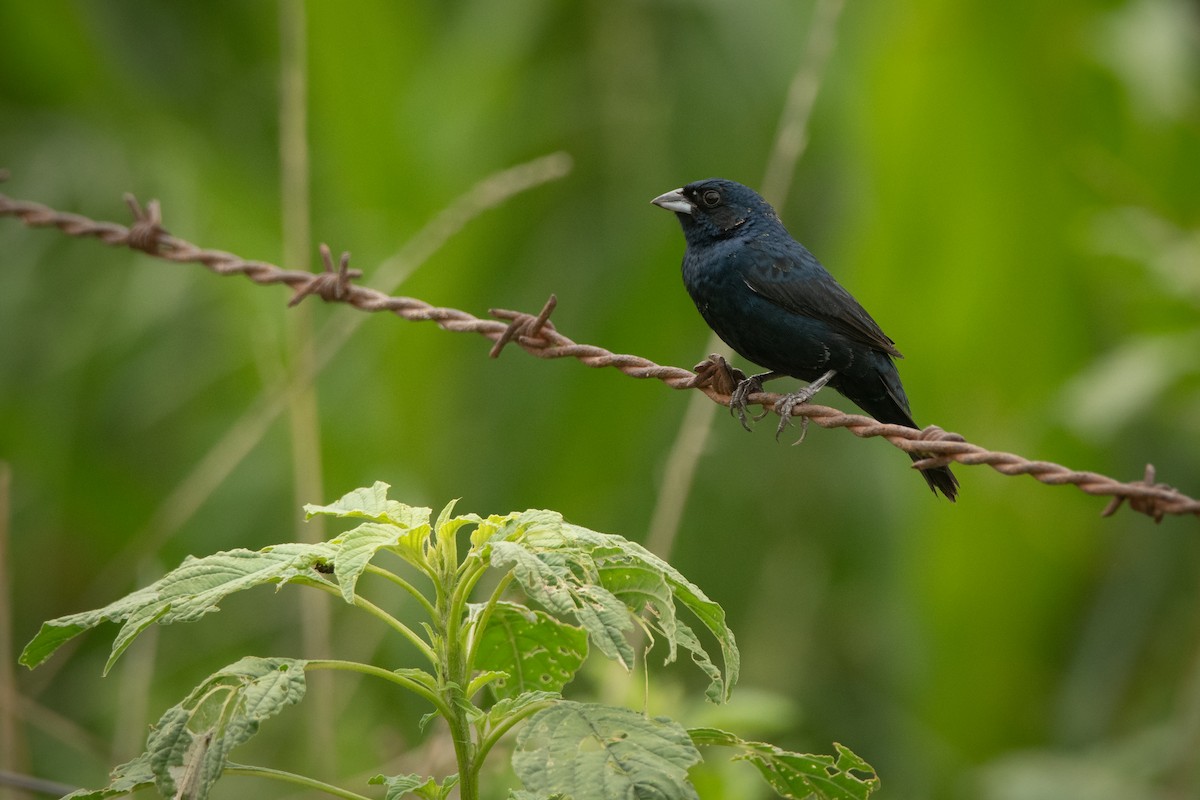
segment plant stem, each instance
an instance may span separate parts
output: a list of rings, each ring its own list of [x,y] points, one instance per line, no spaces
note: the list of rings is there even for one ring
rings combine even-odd
[[[354,605],[372,614],[398,632],[411,642],[432,665],[436,666],[438,662],[437,655],[427,642],[410,628],[385,611],[357,594],[354,599]],[[335,589],[333,593],[338,594]]]
[[[409,640],[435,668],[439,663],[437,655],[427,642],[410,628],[393,616],[360,595],[355,594],[352,604],[374,616]],[[293,582],[322,590],[339,598],[344,599],[338,587],[323,581],[307,580],[297,580]]]
[[[257,766],[236,764],[228,761],[223,770],[223,774],[232,774],[268,778],[320,791],[330,795],[348,800],[372,800],[372,798],[305,776],[281,770]]]
[[[435,617],[436,611],[434,607],[423,594],[409,582],[387,569],[368,563],[363,571],[383,578],[398,586],[414,598],[422,607],[430,617]]]
[[[442,661],[438,676],[439,688],[443,701],[450,709],[445,715],[450,730],[460,775],[459,791],[461,800],[478,800],[478,769],[475,758],[471,721],[467,710],[473,706],[466,694],[470,668],[461,624],[465,614],[465,595],[478,577],[464,579],[471,570],[460,570],[457,561],[457,550],[452,542],[438,541],[442,557],[437,577],[436,622],[441,631],[440,644],[435,638],[435,646],[440,645]]]
[[[371,665],[350,661],[331,659],[320,659],[306,661],[306,669],[329,669],[356,672],[387,680],[411,691],[429,701],[441,715],[448,717],[452,714],[452,710],[442,697],[420,682],[401,674]]]
[[[478,800],[478,768],[473,751],[472,730],[465,706],[471,702],[465,697],[465,685],[467,678],[464,667],[463,649],[457,637],[447,638],[447,665],[450,669],[444,689],[444,699],[451,705],[450,712],[446,716],[452,738],[461,779],[459,786],[461,800]]]

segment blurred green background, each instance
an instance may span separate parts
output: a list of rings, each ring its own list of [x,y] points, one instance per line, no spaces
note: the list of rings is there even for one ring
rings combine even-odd
[[[558,150],[570,155],[572,171],[479,214],[419,265],[397,292],[484,316],[491,306],[536,312],[553,291],[558,329],[575,340],[688,368],[706,354],[707,331],[681,286],[679,225],[648,200],[688,181],[715,175],[788,189],[777,205],[786,223],[859,298],[908,357],[900,366],[916,416],[988,447],[1136,480],[1150,460],[1162,480],[1200,494],[1200,13],[1186,0],[861,3],[493,0],[311,3],[303,10],[309,192],[281,189],[281,63],[289,51],[277,3],[0,2],[0,166],[12,170],[3,192],[102,219],[128,221],[121,192],[162,200],[167,230],[192,242],[271,262],[287,260],[281,197],[312,209],[288,267],[319,269],[317,242],[348,250],[372,287],[374,273],[471,186],[494,172]],[[0,221],[0,457],[11,472],[6,607],[16,653],[45,619],[105,604],[193,554],[301,537],[300,507],[383,479],[404,502],[489,514],[545,506],[584,526],[645,541],[690,395],[570,361],[538,361],[513,348],[491,361],[485,339],[312,301],[287,311],[287,292],[4,221]],[[939,501],[886,443],[813,428],[800,448],[774,443],[769,419],[750,435],[717,409],[669,558],[727,610],[743,651],[743,684],[723,712],[683,699],[699,678],[676,666],[653,676],[654,709],[694,725],[720,717],[740,734],[815,753],[845,742],[881,772],[883,798],[1179,798],[1200,796],[1200,533],[1196,518],[1098,517],[1105,500],[965,466],[959,503]],[[6,678],[4,767],[78,785],[102,786],[108,767],[139,753],[147,724],[203,676],[245,654],[302,656],[319,628],[291,589],[232,599],[220,615],[140,641],[107,679],[99,676],[111,639],[97,632],[37,671]],[[239,758],[356,782],[373,773],[446,768],[446,744],[428,743],[412,720],[425,710],[392,692],[340,679],[238,754]],[[767,174],[791,84],[811,54],[812,27],[832,22],[834,36],[796,168]],[[358,329],[314,383],[271,416],[260,412],[306,348],[357,318]],[[400,665],[410,655],[340,607],[330,605],[334,653]],[[748,797],[745,767],[698,776],[708,797]],[[573,687],[577,698],[614,693],[613,677],[598,669]],[[220,796],[273,796],[274,788],[230,778]],[[335,752],[320,756],[313,729],[336,724]],[[829,392],[819,402],[852,408]]]

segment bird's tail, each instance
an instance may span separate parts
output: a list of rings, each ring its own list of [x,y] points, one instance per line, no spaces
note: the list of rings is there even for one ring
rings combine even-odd
[[[906,396],[894,366],[889,358],[880,353],[881,361],[886,359],[887,365],[879,364],[880,369],[875,375],[878,380],[858,381],[839,375],[840,382],[835,378],[831,385],[878,421],[888,424],[897,424],[915,429],[919,429],[911,414]],[[939,491],[953,503],[956,499],[959,483],[948,466],[920,470],[922,476],[936,495]],[[915,462],[929,456],[929,454],[911,453],[910,457]]]
[[[935,495],[939,491],[951,502],[955,502],[959,483],[949,467],[938,467],[929,469],[919,470]],[[910,456],[914,462],[927,456],[913,452]]]

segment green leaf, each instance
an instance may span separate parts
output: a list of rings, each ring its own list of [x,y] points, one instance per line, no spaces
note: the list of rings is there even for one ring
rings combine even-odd
[[[21,654],[20,662],[31,668],[37,666],[67,641],[80,633],[106,622],[122,623],[104,670],[106,674],[124,651],[141,632],[152,623],[167,624],[192,621],[219,610],[218,603],[229,594],[265,584],[282,584],[287,582],[330,583],[313,567],[331,561],[335,552],[329,543],[305,544],[279,544],[257,551],[240,549],[222,552],[202,558],[188,557],[175,569],[154,583],[100,609],[74,614],[46,622]]]
[[[416,682],[435,693],[439,691],[436,678],[431,674],[419,668],[399,668],[392,671],[398,675],[407,678]]]
[[[540,796],[561,793],[577,800],[615,800],[634,797],[652,797],[667,800],[693,800],[698,796],[687,778],[687,770],[701,759],[685,729],[666,718],[649,718],[624,708],[561,701],[535,714],[519,734],[512,760],[514,769],[527,790]]]
[[[368,488],[360,488],[348,493],[334,503],[326,505],[306,504],[304,508],[307,519],[320,514],[344,518],[363,518],[376,522],[393,524],[408,529],[428,526],[432,512],[430,508],[408,506],[398,501],[387,499],[387,490],[391,487],[386,483],[378,481]]]
[[[688,580],[675,568],[637,543],[615,536],[608,536],[618,552],[606,555],[602,562],[606,566],[614,562],[628,564],[659,573],[668,587],[675,602],[687,609],[709,632],[716,640],[721,650],[724,667],[724,677],[716,668],[693,631],[660,605],[654,605],[655,614],[651,619],[652,626],[667,639],[671,649],[668,660],[674,657],[674,645],[678,644],[689,651],[694,662],[708,674],[711,682],[705,694],[713,702],[727,701],[740,675],[740,656],[733,633],[726,624],[725,613],[721,606],[708,598],[700,588]],[[604,535],[586,531],[594,536]],[[655,595],[647,595],[647,602]]]
[[[495,726],[510,717],[521,713],[535,705],[541,705],[557,701],[562,697],[558,692],[531,691],[509,698],[505,698],[498,701],[487,711],[486,719],[490,725]]]
[[[336,549],[334,560],[334,573],[343,597],[347,603],[353,603],[357,581],[368,564],[381,549],[388,549],[397,553],[415,566],[424,567],[426,563],[425,550],[429,537],[430,529],[427,524],[406,530],[393,524],[366,522],[330,542]]]
[[[712,661],[698,638],[689,626],[681,620],[677,620],[675,632],[678,645],[689,651],[694,664],[706,674],[710,681],[709,685],[706,689],[706,698],[710,701],[715,703],[726,702],[729,698],[732,682],[737,676],[736,671],[730,680],[726,681],[723,677],[721,671]]]
[[[306,662],[288,659],[247,657],[211,675],[191,692],[184,701],[167,710],[153,728],[148,738],[146,756],[160,794],[164,796],[203,800],[221,774],[230,751],[256,734],[260,723],[303,699],[306,686],[304,670]]]
[[[114,768],[110,774],[110,783],[104,788],[95,790],[79,789],[65,796],[62,800],[104,800],[108,798],[127,795],[139,789],[154,785],[155,777],[151,769],[149,755],[144,753],[136,758]]]
[[[505,538],[511,531],[512,525],[521,515],[517,513],[510,513],[506,515],[492,515],[480,521],[470,536],[471,547],[478,547],[484,544],[494,537]]]
[[[879,780],[872,767],[846,747],[834,742],[837,756],[802,754],[783,750],[771,744],[743,740],[731,733],[716,728],[695,728],[688,731],[694,743],[701,746],[725,746],[741,751],[735,759],[748,761],[756,766],[766,781],[779,796],[796,800],[864,800],[879,787]]]
[[[440,512],[435,526],[439,537],[454,537],[462,526],[471,524],[478,525],[485,521],[476,514],[468,514],[456,517],[451,516],[452,512],[458,501],[457,497],[448,503]]]
[[[504,679],[508,677],[507,673],[499,671],[485,671],[476,673],[469,683],[464,696],[471,698],[479,691],[486,686],[496,681]]]
[[[629,613],[643,615],[650,630],[666,641],[669,662],[675,658],[678,647],[683,647],[711,681],[705,694],[714,702],[727,701],[740,673],[740,657],[732,631],[726,626],[724,610],[666,562],[632,541],[566,523],[555,512],[530,510],[496,523],[496,529],[482,546],[490,548],[492,566],[510,570],[528,596],[554,614],[577,620],[602,653],[630,668],[635,658],[624,634],[632,627]],[[678,606],[686,609],[715,639],[721,650],[723,671],[714,664],[696,632],[678,617]]]
[[[444,800],[450,793],[459,780],[458,775],[452,775],[440,784],[432,777],[428,778],[415,774],[411,774],[396,776],[385,776],[381,774],[374,776],[368,781],[369,785],[382,785],[386,786],[385,800],[399,800],[403,797],[410,794],[429,800]]]
[[[147,741],[147,752],[157,788],[162,796],[195,800],[206,798],[211,787],[219,777],[224,765],[225,753],[221,747],[213,747],[218,731],[213,727],[194,732],[189,725],[191,715],[188,710],[180,706],[174,706],[165,713],[154,727]]]
[[[496,698],[512,698],[530,691],[559,692],[571,680],[586,658],[588,650],[588,633],[581,628],[567,624],[541,611],[531,610],[517,604],[502,602],[496,604],[477,646],[475,664],[477,669],[507,673],[489,684]]]
[[[627,669],[631,669],[635,660],[633,651],[624,634],[634,627],[626,607],[618,598],[598,584],[598,577],[589,553],[584,550],[539,551],[515,542],[499,541],[492,543],[491,564],[501,569],[511,569],[515,578],[529,597],[556,614],[573,618],[581,625],[604,655],[619,662]]]

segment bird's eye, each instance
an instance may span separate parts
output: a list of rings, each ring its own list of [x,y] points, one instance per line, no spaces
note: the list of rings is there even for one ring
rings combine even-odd
[[[716,206],[720,203],[721,197],[720,192],[711,189],[704,192],[701,197],[703,204],[707,207],[711,208]]]

